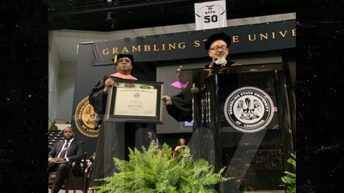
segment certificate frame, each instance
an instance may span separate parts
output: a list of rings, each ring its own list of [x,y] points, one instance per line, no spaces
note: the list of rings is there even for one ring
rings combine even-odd
[[[130,80],[116,80],[116,85],[109,88],[108,92],[105,116],[105,121],[124,122],[130,122],[151,123],[162,124],[162,116],[163,106],[161,98],[163,91],[163,83],[159,82]],[[148,115],[144,113],[148,111]]]

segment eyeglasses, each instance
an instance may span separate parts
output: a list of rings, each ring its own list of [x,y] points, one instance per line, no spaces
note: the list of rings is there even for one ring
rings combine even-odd
[[[131,60],[127,58],[122,58],[118,59],[118,64],[120,62],[124,62],[131,63]]]
[[[218,46],[208,49],[211,50],[218,51],[220,49],[225,49],[228,47],[225,45],[221,45],[223,46]]]

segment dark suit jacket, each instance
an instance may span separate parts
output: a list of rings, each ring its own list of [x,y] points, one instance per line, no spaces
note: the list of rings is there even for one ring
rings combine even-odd
[[[74,139],[70,145],[70,146],[67,153],[67,157],[69,160],[69,162],[78,161],[79,161],[82,159],[84,151],[83,144],[83,142],[74,138]],[[61,150],[65,141],[66,140],[62,140],[62,141],[57,142],[51,150],[48,155],[49,158],[53,158],[57,157],[57,156]]]

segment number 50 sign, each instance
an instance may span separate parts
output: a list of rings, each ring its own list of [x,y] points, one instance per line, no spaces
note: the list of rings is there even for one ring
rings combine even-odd
[[[227,27],[227,19],[226,6],[226,2],[225,0],[221,0],[219,1],[213,1],[200,3],[196,3],[194,4],[195,10],[195,30],[202,30],[207,29],[218,28]]]

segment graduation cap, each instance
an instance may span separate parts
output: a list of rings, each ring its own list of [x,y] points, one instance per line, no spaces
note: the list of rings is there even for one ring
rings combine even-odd
[[[220,32],[221,33],[217,33],[212,35],[208,37],[205,43],[205,49],[208,50],[209,50],[212,43],[217,40],[224,40],[222,41],[226,42],[228,48],[230,46],[231,42],[231,36],[227,35],[226,33]]]
[[[117,64],[117,61],[121,58],[126,57],[130,59],[132,64],[134,63],[134,58],[132,54],[117,54],[119,55],[114,55],[114,58],[111,60],[115,63],[113,64]]]

